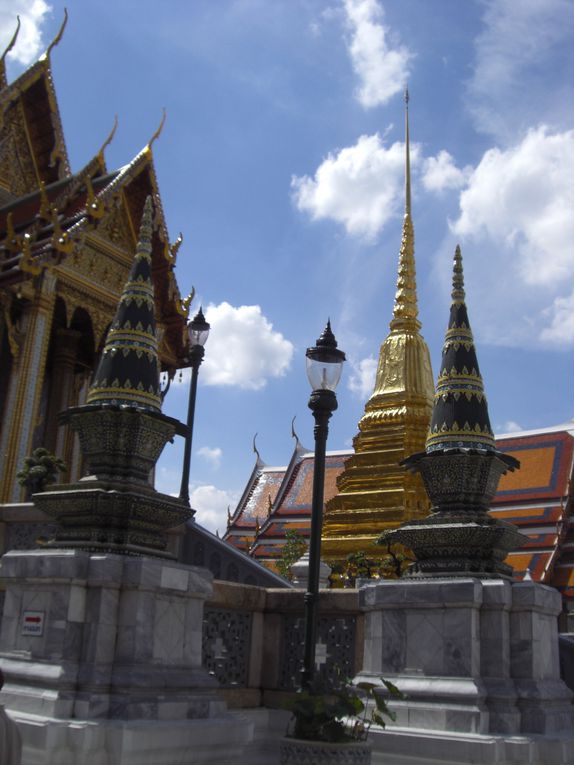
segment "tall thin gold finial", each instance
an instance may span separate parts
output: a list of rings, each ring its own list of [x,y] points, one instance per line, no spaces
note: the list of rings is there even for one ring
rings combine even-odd
[[[3,64],[8,53],[13,49],[17,39],[20,30],[21,24],[20,16],[17,14],[17,24],[16,29],[9,43],[1,57],[0,60]]]
[[[159,126],[152,136],[150,140],[147,145],[147,150],[151,150],[152,146],[155,141],[160,135],[163,129],[166,119],[166,110],[167,109],[163,108],[163,113],[161,121]]]
[[[7,84],[5,61],[7,54],[13,49],[16,42],[21,25],[20,17],[21,16],[17,15],[17,24],[16,29],[8,45],[0,58],[0,88],[4,88]]]
[[[61,26],[57,34],[48,47],[43,57],[44,58],[49,58],[50,54],[54,47],[56,47],[61,40],[68,21],[68,15],[67,8],[64,8],[64,18]]]
[[[105,166],[104,155],[105,150],[111,143],[114,137],[117,130],[118,124],[118,118],[117,113],[114,118],[114,123],[112,128],[108,136],[102,145],[97,154],[97,158],[99,163],[102,168]]]
[[[410,161],[410,148],[409,125],[409,114],[408,107],[410,98],[409,95],[408,86],[406,85],[404,94],[405,108],[405,213],[411,215],[411,184]]]
[[[460,245],[457,244],[454,257],[453,266],[453,279],[452,281],[453,287],[451,295],[453,303],[460,304],[465,301],[464,278],[463,271],[462,258]]]
[[[411,216],[411,185],[409,119],[408,106],[410,98],[407,87],[404,94],[405,108],[405,209],[398,270],[397,287],[393,312],[393,318],[390,325],[391,329],[404,328],[406,324],[415,329],[419,330],[417,297],[416,292],[416,274],[414,254],[414,231]]]

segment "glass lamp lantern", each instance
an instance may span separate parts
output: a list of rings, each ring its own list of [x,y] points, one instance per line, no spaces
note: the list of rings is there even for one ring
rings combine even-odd
[[[208,338],[210,329],[210,324],[206,321],[201,306],[193,320],[187,325],[187,329],[191,347],[204,346]]]
[[[337,348],[337,342],[331,330],[330,321],[328,321],[324,331],[317,341],[316,346],[308,348],[306,352],[306,370],[309,382],[312,390],[329,390],[334,392],[340,380],[345,354]]]

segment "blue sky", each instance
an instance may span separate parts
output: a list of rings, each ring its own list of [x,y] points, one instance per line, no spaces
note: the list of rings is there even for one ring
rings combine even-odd
[[[372,386],[373,367],[391,318],[403,210],[403,87],[409,84],[413,175],[413,212],[420,314],[436,377],[449,305],[450,271],[455,244],[460,241],[465,267],[468,305],[495,430],[531,429],[564,422],[574,417],[574,51],[574,4],[569,0],[251,0],[124,0],[92,3],[68,0],[69,22],[64,38],[52,55],[52,67],[72,168],[78,171],[100,147],[118,114],[120,128],[105,155],[110,169],[128,163],[149,140],[167,109],[167,124],[153,151],[170,235],[184,234],[176,271],[182,294],[194,286],[213,328],[200,374],[191,471],[191,497],[200,521],[223,532],[227,505],[234,507],[253,466],[252,437],[267,464],[286,464],[292,451],[291,418],[302,442],[312,449],[313,439],[303,352],[321,332],[328,316],[348,360],[338,392],[339,409],[332,417],[328,448],[348,448]],[[0,0],[1,40],[9,39],[17,12],[25,21],[19,43],[7,61],[11,79],[40,55],[61,24],[64,2]],[[157,468],[157,487],[165,492],[178,492],[182,444],[168,447]],[[188,387],[186,379],[166,397],[166,413],[185,419]]]

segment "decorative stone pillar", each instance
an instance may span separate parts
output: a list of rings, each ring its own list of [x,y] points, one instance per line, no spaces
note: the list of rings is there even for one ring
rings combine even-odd
[[[559,647],[557,628],[557,620],[562,608],[561,594],[553,588],[533,582],[522,582],[512,585],[512,606],[510,614],[510,669],[516,688],[521,718],[521,733],[544,733],[565,730],[574,726],[574,708],[572,704],[572,693],[560,678]]]
[[[16,473],[21,469],[24,459],[31,450],[34,431],[38,415],[41,392],[44,379],[46,359],[50,335],[55,297],[56,276],[52,271],[44,270],[41,277],[41,284],[37,298],[25,307],[21,331],[23,342],[18,358],[14,360],[11,380],[4,411],[7,415],[3,424],[0,446],[0,502],[19,502],[23,491],[17,482]]]
[[[72,399],[74,387],[74,372],[78,347],[82,335],[79,331],[61,328],[56,333],[52,363],[52,377],[47,412],[45,447],[59,456],[69,465],[70,451],[68,447],[71,439],[67,428],[58,428],[58,414],[76,403]]]

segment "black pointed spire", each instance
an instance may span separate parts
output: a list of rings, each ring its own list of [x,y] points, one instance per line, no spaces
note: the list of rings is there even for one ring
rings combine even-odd
[[[494,435],[491,428],[483,382],[479,369],[473,337],[469,322],[465,298],[461,250],[457,245],[454,258],[452,301],[448,326],[443,347],[441,368],[438,376],[434,404],[426,446],[426,452],[457,448],[465,448],[491,451],[495,449]]]
[[[145,203],[136,253],[130,273],[119,301],[115,316],[107,336],[102,356],[87,397],[87,404],[103,403],[130,405],[157,412],[161,412],[160,368],[155,330],[155,313],[154,292],[151,269],[152,199],[148,196]]]

